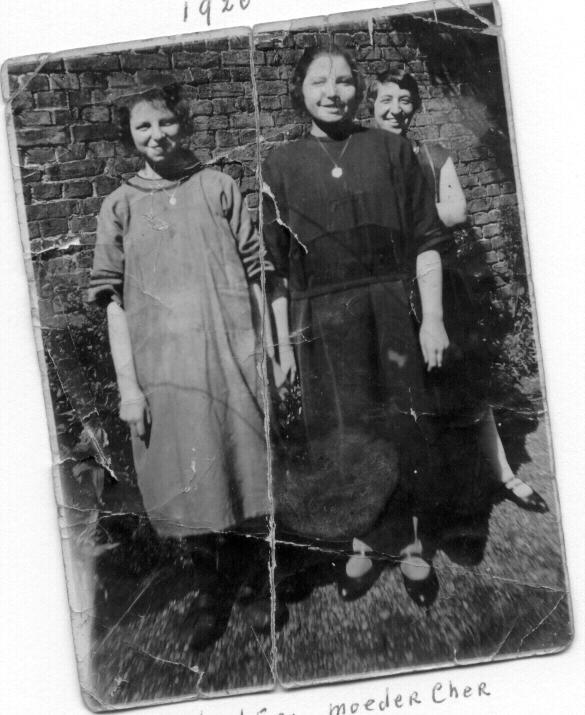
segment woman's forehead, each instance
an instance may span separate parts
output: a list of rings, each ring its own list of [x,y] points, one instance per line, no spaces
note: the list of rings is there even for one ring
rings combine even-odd
[[[171,110],[163,100],[157,99],[150,100],[146,99],[143,99],[134,104],[130,111],[130,115],[133,120],[137,120],[141,118],[149,118],[174,117],[175,113]]]
[[[307,70],[307,75],[329,75],[333,74],[338,75],[351,75],[351,69],[347,61],[343,56],[339,55],[324,54],[318,56],[312,61]]]
[[[411,98],[411,94],[410,90],[400,87],[396,82],[388,82],[382,83],[378,82],[377,89],[376,99],[380,99],[384,97],[388,97]]]

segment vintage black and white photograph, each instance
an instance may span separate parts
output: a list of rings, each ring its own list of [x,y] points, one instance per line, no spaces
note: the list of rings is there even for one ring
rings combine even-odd
[[[560,652],[571,643],[573,628],[548,417],[499,10],[492,2],[437,2],[322,17],[11,59],[1,73],[21,230],[53,452],[54,482],[80,683],[86,706],[100,710],[287,688]]]

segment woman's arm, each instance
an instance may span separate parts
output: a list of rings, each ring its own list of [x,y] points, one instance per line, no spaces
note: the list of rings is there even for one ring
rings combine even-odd
[[[422,322],[419,334],[419,340],[424,359],[428,370],[437,367],[441,367],[444,353],[449,343],[443,320],[442,291],[442,264],[440,254],[434,250],[427,250],[418,254],[416,264],[416,273],[422,305]]]
[[[274,374],[275,384],[277,388],[281,387],[287,380],[294,382],[297,372],[297,365],[291,340],[289,320],[289,303],[287,293],[287,281],[284,279],[280,279],[283,290],[277,291],[276,296],[272,301],[271,305],[277,336],[277,359],[274,360]]]
[[[466,203],[466,199],[457,174],[453,160],[449,156],[441,168],[439,179],[439,201],[436,205],[439,217],[444,225],[448,227],[452,227],[465,222],[467,218]]]
[[[108,331],[111,351],[121,400],[120,407],[120,418],[130,426],[133,435],[141,438],[145,435],[148,416],[148,408],[145,396],[139,386],[136,375],[127,319],[125,311],[119,303],[113,300],[107,306]]]

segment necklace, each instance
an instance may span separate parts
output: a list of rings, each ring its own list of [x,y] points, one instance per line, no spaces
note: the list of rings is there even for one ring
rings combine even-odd
[[[322,149],[333,164],[333,168],[331,171],[331,176],[336,179],[339,179],[344,174],[343,170],[330,154],[321,141],[317,139],[318,144]],[[346,141],[344,146],[339,156],[338,162],[340,162],[347,149],[353,135],[350,135]]]

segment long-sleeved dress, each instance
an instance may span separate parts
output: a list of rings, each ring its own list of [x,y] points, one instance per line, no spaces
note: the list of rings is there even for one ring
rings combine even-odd
[[[306,459],[335,480],[351,471],[360,483],[349,481],[348,496],[354,500],[360,489],[369,484],[370,496],[361,492],[361,501],[370,501],[370,518],[384,505],[384,491],[391,491],[396,440],[392,434],[393,410],[416,416],[434,411],[433,401],[426,388],[416,318],[412,314],[410,296],[418,253],[443,247],[449,239],[438,218],[434,201],[411,148],[406,140],[384,131],[356,129],[348,140],[309,137],[276,148],[263,164],[264,202],[264,235],[269,255],[279,276],[288,280],[291,309],[292,331],[299,367]],[[331,172],[338,165],[343,170],[340,177]]]
[[[149,181],[136,176],[105,198],[99,217],[97,239],[89,300],[115,299],[122,303],[128,320],[137,380],[148,402],[152,419],[145,439],[132,438],[132,446],[138,482],[150,520],[160,536],[177,537],[225,529],[247,518],[268,513],[266,452],[261,394],[262,381],[258,366],[260,352],[249,283],[262,272],[259,240],[235,182],[221,172],[204,169],[181,181]]]

